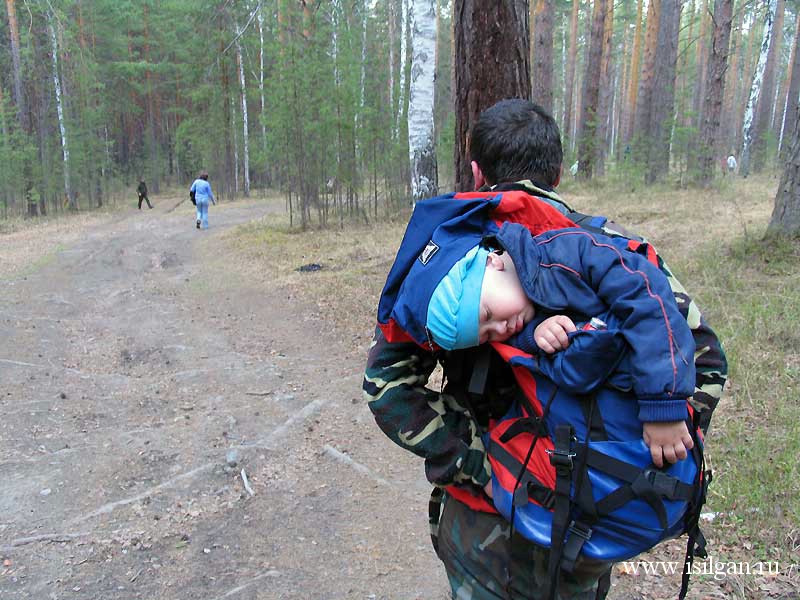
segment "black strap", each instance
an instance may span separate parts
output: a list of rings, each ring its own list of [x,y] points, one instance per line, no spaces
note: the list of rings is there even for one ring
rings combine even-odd
[[[554,437],[554,448],[550,455],[550,461],[556,471],[555,500],[551,529],[551,544],[548,574],[549,583],[548,596],[551,600],[555,600],[557,593],[564,542],[568,527],[571,507],[570,496],[573,463],[575,455],[572,448],[573,430],[570,425],[558,425]]]
[[[554,504],[554,491],[539,480],[526,468],[513,493],[513,506],[518,507],[526,505],[531,498],[548,510],[552,509]],[[496,460],[511,473],[517,472],[523,464],[516,458],[503,446],[492,440],[487,451]]]
[[[547,437],[548,433],[547,429],[543,421],[537,417],[523,417],[518,419],[508,427],[500,438],[501,443],[506,443],[516,436],[522,433],[530,433],[537,437]]]

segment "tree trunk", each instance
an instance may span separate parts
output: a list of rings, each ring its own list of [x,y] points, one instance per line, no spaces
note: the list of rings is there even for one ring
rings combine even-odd
[[[408,117],[409,154],[411,168],[411,185],[413,202],[435,195],[438,187],[438,174],[435,150],[434,121],[434,87],[436,64],[436,29],[437,25],[436,0],[411,0],[412,59]]]
[[[563,128],[563,134],[570,142],[570,147],[574,138],[574,112],[573,108],[574,100],[575,78],[577,58],[577,38],[578,30],[579,0],[573,0],[570,27],[570,39],[565,88],[565,102]]]
[[[789,88],[787,96],[787,108],[784,116],[783,135],[787,137],[791,133],[789,129],[796,121],[798,117],[798,103],[800,100],[800,16],[798,16],[792,53],[791,64],[791,74]],[[790,143],[783,142],[781,145],[781,159],[786,159],[790,149]]]
[[[61,85],[58,66],[58,46],[56,32],[53,22],[55,18],[49,10],[47,15],[52,47],[52,72],[60,134],[63,158],[63,169],[65,198],[71,210],[76,210],[77,206],[75,200],[71,187],[70,176],[70,160],[63,105],[61,90]]]
[[[759,172],[765,167],[768,149],[768,134],[771,129],[772,115],[775,103],[776,91],[776,73],[778,57],[781,50],[785,4],[785,0],[777,0],[774,20],[772,28],[761,90],[758,101],[755,122],[755,128],[752,136],[751,145],[752,166],[754,171]]]
[[[659,27],[652,96],[653,105],[648,136],[652,142],[649,147],[648,164],[645,174],[645,180],[649,185],[669,173],[671,126],[673,117],[678,38],[680,27],[680,17],[682,6],[682,0],[661,0]]]
[[[633,137],[637,102],[637,97],[639,82],[642,32],[643,0],[638,0],[632,55],[629,80],[627,103],[627,115],[622,136],[622,141],[625,146],[629,145]]]
[[[598,177],[603,177],[605,173],[605,159],[606,151],[609,146],[608,135],[613,90],[612,81],[613,74],[612,51],[614,15],[614,0],[604,0],[606,4],[605,8],[601,63],[599,86],[598,107],[598,118],[595,148],[597,149],[595,170]]]
[[[29,132],[29,123],[22,85],[22,79],[20,49],[20,41],[18,25],[15,6],[15,0],[6,0],[6,4],[9,22],[9,27],[13,74],[13,89],[19,124],[23,131]]]
[[[708,80],[706,84],[707,93],[702,113],[703,119],[700,134],[700,144],[701,152],[699,164],[699,178],[702,183],[709,185],[713,179],[715,165],[718,164],[717,160],[723,158],[718,141],[718,135],[724,95],[724,89],[733,11],[733,0],[715,0],[713,24],[714,28],[713,37],[707,62],[708,66]]]
[[[549,114],[553,114],[553,31],[554,27],[553,6],[552,0],[538,0],[535,15],[535,22],[533,28],[534,33],[532,42],[533,46],[532,79],[532,99],[546,110]]]
[[[756,129],[755,111],[761,91],[766,65],[772,28],[778,0],[769,0],[764,18],[764,28],[759,57],[751,88],[749,99],[745,110],[743,128],[743,144],[740,165],[740,173],[742,177],[748,177],[750,170],[752,143]]]
[[[706,40],[708,36],[708,0],[702,0],[700,16],[700,26],[699,33],[696,44],[696,73],[692,111],[694,115],[693,123],[698,131],[702,122],[702,113],[704,102],[707,66],[706,59]]]
[[[636,98],[636,107],[634,111],[634,126],[631,132],[631,138],[635,143],[634,157],[644,165],[647,161],[647,150],[652,140],[647,139],[651,118],[653,89],[656,53],[658,42],[658,38],[661,4],[661,0],[653,0],[648,4],[647,23],[642,68],[640,73]]]
[[[455,86],[454,97],[456,118],[455,147],[455,169],[456,189],[460,191],[470,190],[474,188],[469,156],[469,134],[481,111],[506,98],[520,98],[529,99],[531,94],[530,81],[528,5],[526,0],[498,0],[492,3],[481,0],[456,0],[454,4]]]
[[[401,16],[399,80],[398,93],[397,115],[395,121],[394,139],[399,138],[399,128],[405,113],[405,106],[407,54],[408,31],[409,9],[409,0],[402,0]]]
[[[790,148],[782,177],[775,200],[775,205],[767,231],[768,234],[774,234],[797,236],[800,232],[800,121],[798,117],[800,113],[796,113],[794,122]]]
[[[242,113],[243,133],[243,172],[244,186],[243,193],[245,197],[249,197],[250,189],[249,158],[249,135],[247,97],[246,85],[241,45],[239,40],[241,33],[237,24],[236,29],[236,58],[238,69],[240,89]]]
[[[599,150],[597,146],[598,142],[598,121],[604,117],[598,112],[599,104],[599,93],[602,65],[606,8],[606,0],[594,0],[589,48],[586,58],[584,72],[580,119],[578,130],[578,160],[579,164],[578,173],[581,178],[592,178]]]
[[[259,4],[258,13],[259,46],[259,81],[260,103],[261,111],[259,120],[261,126],[263,151],[266,153],[267,149],[267,142],[265,118],[266,118],[264,84],[264,50],[263,19],[262,8]],[[267,183],[269,186],[269,177],[267,177]]]

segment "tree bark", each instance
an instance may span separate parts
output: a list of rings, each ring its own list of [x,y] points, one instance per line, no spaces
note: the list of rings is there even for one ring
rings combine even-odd
[[[528,5],[526,0],[498,0],[492,3],[481,0],[456,0],[454,4],[455,84],[454,96],[456,119],[455,146],[455,171],[456,189],[460,191],[470,190],[474,187],[469,158],[469,134],[481,111],[506,98],[530,99],[531,93],[530,81]]]
[[[553,114],[553,31],[554,27],[553,6],[552,0],[538,0],[535,12],[535,22],[533,28],[534,33],[532,42],[533,46],[532,77],[532,99],[549,113]]]
[[[648,136],[652,143],[649,145],[648,164],[645,174],[645,182],[650,184],[661,178],[669,172],[671,125],[673,117],[678,38],[679,34],[682,0],[661,0],[661,5],[657,49],[654,66],[654,74],[652,96],[653,104]]]
[[[702,122],[702,112],[704,104],[707,66],[707,61],[706,40],[708,36],[708,0],[702,0],[701,11],[699,16],[700,22],[699,34],[696,43],[696,73],[692,111],[694,115],[693,121],[698,132]]]
[[[637,96],[639,83],[642,34],[641,35],[642,26],[643,0],[638,0],[636,21],[635,25],[633,46],[628,89],[626,119],[622,136],[622,143],[627,146],[631,141],[633,136],[637,103]]]
[[[438,187],[438,172],[435,151],[434,120],[434,86],[436,62],[436,29],[437,23],[436,0],[411,0],[412,60],[410,83],[408,118],[409,155],[411,167],[411,186],[413,202],[435,195]]]
[[[649,129],[651,118],[653,89],[656,53],[658,42],[661,0],[653,0],[648,4],[647,23],[643,56],[642,67],[637,88],[636,101],[636,107],[634,111],[634,124],[631,134],[631,138],[635,143],[635,148],[634,157],[644,165],[647,161],[647,149],[651,141],[645,138],[649,135]]]
[[[588,179],[592,178],[599,150],[598,145],[598,121],[604,117],[599,112],[599,98],[603,51],[606,8],[606,0],[594,0],[590,41],[584,71],[580,119],[578,131],[578,173],[579,177]]]
[[[595,146],[596,150],[596,175],[602,178],[605,174],[605,159],[606,151],[609,146],[608,134],[613,90],[612,81],[613,72],[612,51],[614,16],[614,0],[605,0],[604,28],[602,38],[602,48],[598,103],[598,120]]]
[[[740,165],[740,174],[744,177],[750,175],[752,144],[756,130],[755,110],[762,88],[773,24],[777,6],[777,0],[769,0],[765,14],[764,31],[754,78],[752,84],[749,99],[744,113],[743,134],[743,144]]]
[[[574,138],[574,112],[573,108],[574,100],[575,78],[577,58],[577,38],[578,28],[579,0],[573,0],[570,27],[570,39],[565,86],[565,102],[563,127],[563,134],[569,140],[571,145]]]
[[[800,113],[796,113],[794,122],[790,148],[782,177],[775,200],[775,205],[767,231],[768,234],[777,235],[775,234],[796,236],[800,235],[800,117]]]
[[[15,0],[6,0],[6,4],[9,22],[9,29],[12,60],[13,76],[13,90],[19,124],[23,131],[29,132],[29,122],[22,84],[19,29],[16,15]]]
[[[699,178],[702,183],[708,185],[713,181],[714,169],[718,159],[723,158],[718,141],[718,135],[722,110],[733,10],[733,0],[715,0],[713,24],[714,28],[712,42],[707,60],[708,68],[708,79],[706,85],[707,92],[702,113],[703,119],[700,134],[700,144],[701,152],[699,164]]]
[[[800,100],[800,15],[797,21],[791,61],[791,74],[789,88],[787,96],[787,108],[784,116],[783,135],[788,137],[790,127],[796,122],[798,115],[798,103]],[[789,153],[790,147],[790,143],[781,143],[781,159],[786,159]]]

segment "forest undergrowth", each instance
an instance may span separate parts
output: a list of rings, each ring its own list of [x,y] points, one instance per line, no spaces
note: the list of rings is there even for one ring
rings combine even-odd
[[[705,530],[717,561],[777,561],[781,566],[781,577],[768,585],[794,587],[800,580],[800,476],[797,458],[800,453],[800,240],[763,240],[779,180],[776,174],[755,177],[723,179],[712,189],[677,189],[655,186],[636,189],[610,181],[585,184],[567,180],[560,190],[566,201],[579,211],[607,215],[653,242],[719,336],[729,359],[730,379],[707,434],[707,461],[715,473],[705,514]],[[316,303],[323,318],[335,322],[342,336],[366,350],[372,335],[378,298],[408,218],[408,212],[371,224],[302,232],[289,230],[287,217],[280,215],[242,226],[229,237],[230,246],[245,258],[246,269],[269,285],[285,285]],[[763,587],[749,591],[757,597],[764,593],[763,584],[746,578],[739,581],[743,593],[750,585]],[[319,265],[318,271],[300,270],[306,265]]]

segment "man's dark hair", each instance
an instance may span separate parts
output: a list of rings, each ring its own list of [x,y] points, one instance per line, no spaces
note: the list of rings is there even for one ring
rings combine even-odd
[[[499,102],[482,112],[472,131],[470,142],[470,158],[477,163],[487,181],[492,184],[505,183],[528,179],[550,186],[556,185],[559,177],[563,156],[559,129],[555,121],[543,108],[532,102],[521,99],[507,99]]]

